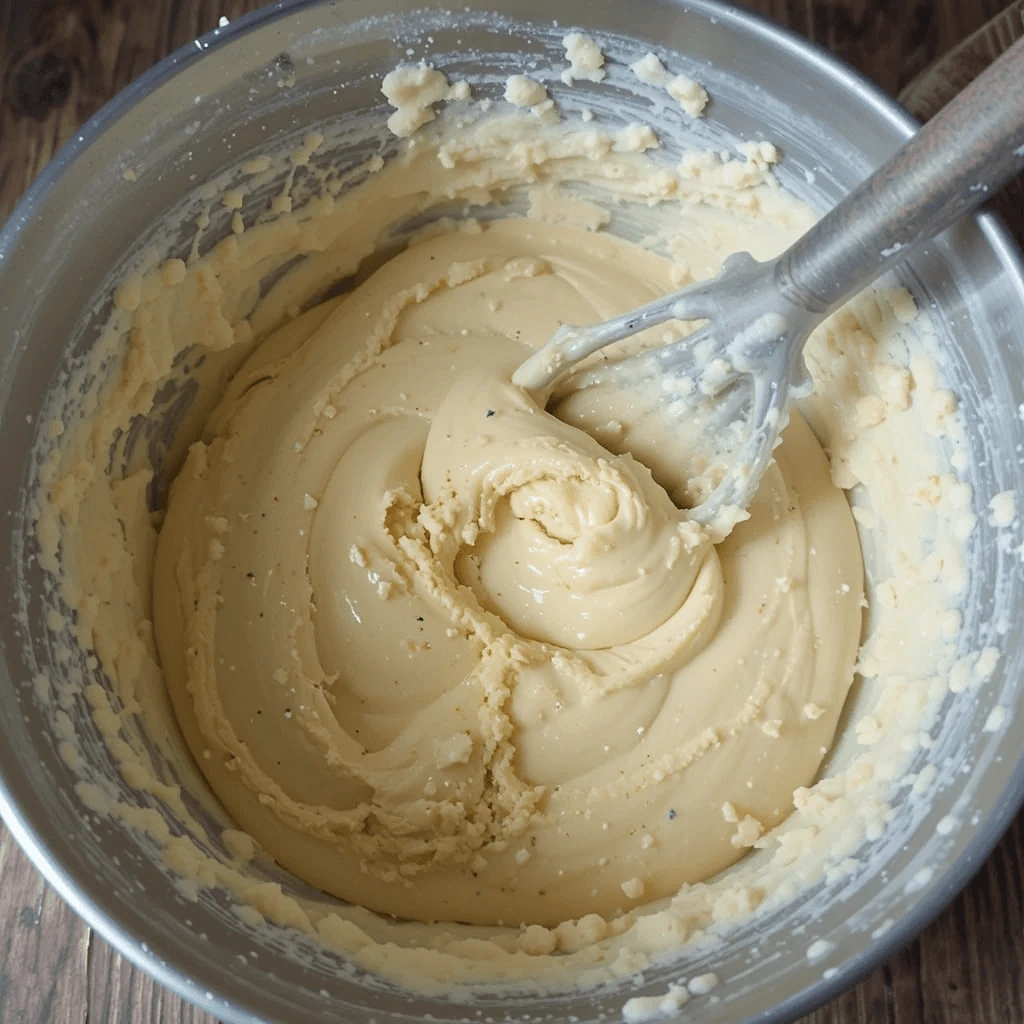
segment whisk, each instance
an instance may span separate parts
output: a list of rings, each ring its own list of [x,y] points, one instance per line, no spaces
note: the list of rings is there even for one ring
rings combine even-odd
[[[671,383],[673,417],[696,417],[703,436],[724,460],[718,484],[687,514],[705,526],[740,517],[756,491],[787,419],[789,399],[810,383],[800,354],[809,335],[830,313],[977,205],[1024,167],[1024,39],[1014,45],[934,117],[912,139],[778,258],[760,263],[744,252],[727,258],[717,278],[685,288],[618,317],[588,326],[563,326],[515,371],[513,383],[533,391],[543,390],[586,357],[612,343],[669,320],[709,322],[679,341],[582,370],[571,382],[576,387],[610,383],[634,387],[639,379]]]

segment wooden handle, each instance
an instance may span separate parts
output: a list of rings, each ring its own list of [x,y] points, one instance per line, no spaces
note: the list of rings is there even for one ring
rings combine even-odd
[[[960,92],[1017,40],[1024,37],[1024,0],[1016,0],[1010,6],[915,77],[899,94],[898,100],[914,117],[923,122],[927,121]]]

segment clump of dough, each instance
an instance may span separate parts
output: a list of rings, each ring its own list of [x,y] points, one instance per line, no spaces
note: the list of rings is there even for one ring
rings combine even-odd
[[[571,66],[562,72],[561,77],[564,83],[571,86],[576,80],[586,80],[600,83],[607,76],[603,66],[605,58],[596,42],[589,37],[577,32],[566,34],[563,40],[567,58]]]
[[[545,86],[526,75],[512,75],[507,79],[504,97],[509,103],[521,108],[529,108],[532,113],[540,117],[552,117],[554,110],[554,101],[550,98]]]
[[[672,75],[658,57],[652,53],[647,53],[644,57],[630,65],[631,70],[642,82],[664,89],[686,114],[695,118],[701,116],[708,101],[708,95],[705,89],[697,82],[685,75]]]
[[[389,130],[398,137],[406,137],[437,117],[432,105],[445,100],[467,100],[471,93],[467,82],[459,82],[452,85],[444,74],[431,65],[400,65],[384,77],[381,90],[390,104],[396,108],[387,123]]]
[[[504,96],[507,101],[519,107],[534,107],[549,98],[546,88],[540,83],[526,75],[511,75],[507,81]]]

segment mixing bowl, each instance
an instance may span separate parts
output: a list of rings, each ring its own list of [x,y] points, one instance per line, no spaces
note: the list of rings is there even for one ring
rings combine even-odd
[[[864,851],[853,874],[804,888],[787,904],[733,929],[720,944],[683,951],[675,961],[615,989],[543,997],[479,998],[471,1004],[414,996],[378,983],[286,929],[243,925],[216,889],[187,898],[145,838],[114,819],[89,815],[74,791],[78,777],[62,757],[53,709],[32,684],[38,670],[60,675],[56,638],[41,608],[44,583],[24,517],[41,409],[69,361],[96,341],[119,269],[148,244],[172,253],[182,240],[159,225],[179,220],[195,190],[226,166],[272,144],[289,145],[312,129],[344,123],[320,158],[345,166],[386,142],[380,80],[399,61],[424,58],[473,85],[476,95],[500,97],[505,78],[529,65],[571,109],[585,103],[607,124],[649,117],[648,105],[630,90],[624,65],[654,48],[706,85],[714,103],[686,143],[722,148],[740,139],[766,138],[780,146],[782,184],[814,205],[825,208],[877,165],[913,131],[914,123],[879,91],[813,46],[754,17],[706,0],[564,0],[553,25],[550,2],[467,0],[454,10],[422,0],[275,3],[197,41],[144,75],[89,122],[35,183],[0,236],[0,494],[3,567],[0,692],[0,810],[19,842],[62,896],[124,955],[166,985],[228,1022],[504,1019],[595,1021],[619,1019],[627,997],[663,992],[671,979],[713,970],[722,982],[711,996],[680,1011],[706,1021],[787,1021],[813,1009],[859,978],[923,927],[971,876],[995,843],[1024,796],[1024,762],[1012,720],[1024,667],[1024,620],[1010,612],[1022,603],[1018,535],[1001,542],[985,513],[990,498],[1008,489],[1023,494],[1024,396],[1024,276],[1018,254],[997,222],[985,215],[955,227],[914,260],[902,279],[931,314],[943,347],[942,369],[960,395],[978,523],[968,545],[972,576],[964,605],[964,644],[999,647],[1000,664],[984,689],[944,697],[932,730],[934,742],[912,754],[911,772],[933,764],[938,776],[926,799],[903,792],[885,838]],[[578,27],[600,41],[612,70],[606,83],[563,89],[558,82],[565,29]],[[82,704],[67,704],[88,762],[82,770],[136,802]],[[227,216],[209,227],[211,239],[230,230]],[[684,140],[663,129],[670,153]],[[846,736],[833,755],[840,761],[853,740]],[[287,887],[304,887],[266,869]]]

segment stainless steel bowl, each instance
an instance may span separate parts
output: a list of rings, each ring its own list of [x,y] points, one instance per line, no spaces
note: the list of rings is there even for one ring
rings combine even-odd
[[[534,60],[541,75],[562,65],[561,34],[570,26],[596,35],[612,62],[665,51],[708,86],[713,98],[702,141],[766,137],[783,149],[780,177],[793,192],[820,206],[833,202],[911,134],[915,124],[879,91],[817,48],[751,16],[705,0],[566,0],[556,9],[562,28],[550,24],[551,3],[525,0],[499,5],[473,0],[452,11],[427,0],[349,0],[345,2],[300,2],[274,4],[196,42],[151,70],[94,117],[41,175],[0,235],[0,525],[3,568],[0,693],[0,810],[17,839],[64,898],[122,953],[167,986],[231,1023],[473,1018],[598,1021],[617,1020],[626,997],[663,992],[669,979],[713,968],[723,981],[713,997],[693,1006],[701,1021],[788,1021],[831,998],[875,966],[926,924],[970,877],[996,842],[1024,796],[1024,765],[1016,728],[983,730],[993,706],[1015,710],[1024,669],[1024,620],[1008,612],[1022,604],[1020,561],[981,516],[970,546],[972,574],[964,634],[1004,651],[998,669],[983,691],[945,699],[932,749],[915,754],[917,769],[927,761],[967,766],[945,774],[932,800],[899,799],[889,837],[863,872],[801,893],[785,908],[736,929],[719,949],[690,952],[631,987],[558,997],[478,1000],[471,1007],[392,991],[343,968],[338,958],[278,934],[247,931],[214,894],[188,903],[139,837],[108,819],[89,820],[73,792],[74,776],[59,755],[52,720],[31,686],[30,657],[53,662],[43,615],[17,622],[18,592],[38,603],[43,577],[24,542],[24,502],[39,414],[66,360],[94,342],[116,270],[193,189],[223,167],[277,139],[345,118],[369,132],[384,120],[379,79],[399,61],[424,56],[484,94],[499,95],[504,78]],[[1024,424],[1016,412],[1024,401],[1024,276],[1018,254],[997,222],[985,215],[951,230],[916,260],[905,281],[931,309],[943,341],[945,369],[961,391],[978,510],[1003,489],[1024,494]],[[610,119],[646,110],[617,80],[621,65],[600,88],[582,85],[573,94]],[[90,770],[125,787],[101,743],[90,743]],[[356,143],[342,139],[334,159],[349,160]],[[809,960],[807,946],[820,938],[821,959]],[[122,180],[129,166],[139,175],[134,187]],[[92,723],[84,715],[78,726],[88,741]],[[943,817],[959,827],[936,830]]]

